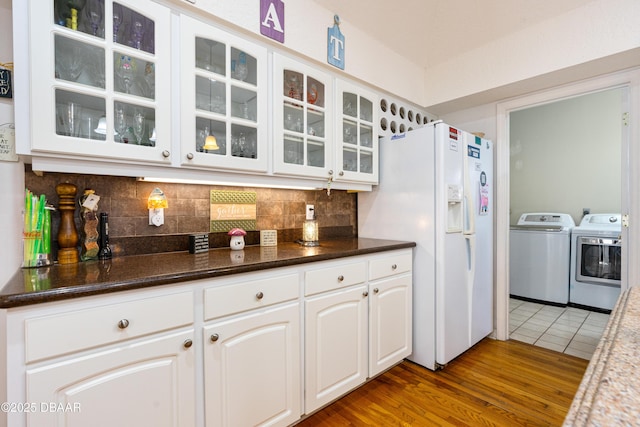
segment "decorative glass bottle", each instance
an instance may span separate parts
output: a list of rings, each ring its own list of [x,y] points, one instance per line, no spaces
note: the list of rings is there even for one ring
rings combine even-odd
[[[112,259],[112,254],[111,249],[109,244],[108,225],[108,213],[100,213],[100,249],[97,257],[101,260]]]

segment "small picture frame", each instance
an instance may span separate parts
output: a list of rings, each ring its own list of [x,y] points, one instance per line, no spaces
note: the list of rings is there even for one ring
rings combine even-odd
[[[12,89],[11,70],[0,67],[0,98],[12,98]]]

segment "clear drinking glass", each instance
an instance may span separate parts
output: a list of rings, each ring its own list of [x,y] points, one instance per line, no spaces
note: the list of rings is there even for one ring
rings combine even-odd
[[[125,135],[127,126],[125,110],[122,105],[116,105],[115,111],[114,124],[115,129],[119,136],[121,143],[126,143],[125,139]]]
[[[79,131],[80,123],[81,119],[82,109],[81,105],[75,102],[67,102],[66,109],[64,117],[66,127],[67,135],[75,137],[79,136]]]
[[[141,142],[145,132],[145,126],[146,120],[144,114],[142,110],[137,110],[134,114],[133,121],[133,132],[136,138],[136,142],[138,145],[142,145]]]

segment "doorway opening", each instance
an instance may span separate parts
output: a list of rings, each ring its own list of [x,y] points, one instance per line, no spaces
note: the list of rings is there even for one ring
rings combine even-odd
[[[618,118],[621,128],[619,139],[620,149],[617,159],[618,164],[617,173],[619,185],[616,191],[620,196],[620,211],[633,217],[635,198],[630,191],[633,169],[628,166],[637,162],[635,149],[629,145],[629,139],[635,136],[625,124],[623,118],[625,113],[632,115],[638,108],[638,71],[631,71],[555,89],[498,104],[497,115],[496,186],[496,338],[504,340],[509,339],[509,231],[512,220],[512,213],[517,219],[518,213],[511,210],[512,149],[518,146],[515,141],[511,141],[510,126],[511,114],[525,110],[547,105],[552,106],[557,102],[575,99],[586,95],[615,90],[619,91],[620,111],[624,113]],[[622,281],[621,290],[626,290],[629,279],[635,277],[635,268],[629,265],[629,227],[622,227],[622,239],[624,243]],[[554,130],[539,126],[537,130],[534,123],[533,129],[543,136]],[[579,206],[576,220],[580,220],[582,215],[581,208],[591,208],[591,206]],[[556,143],[550,146],[560,151],[565,149]],[[572,154],[571,150],[566,150],[564,157],[570,159]],[[538,185],[548,177],[540,175]],[[566,189],[562,178],[557,185]],[[631,248],[635,250],[637,243],[632,241]],[[597,122],[598,117],[592,117],[590,121]],[[573,212],[573,208],[563,208]],[[580,149],[579,145],[572,150]],[[581,167],[588,168],[588,164]]]

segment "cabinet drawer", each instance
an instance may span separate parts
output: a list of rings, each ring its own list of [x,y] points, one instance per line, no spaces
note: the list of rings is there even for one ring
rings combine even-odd
[[[194,320],[193,308],[194,302],[193,291],[131,301],[30,319],[25,320],[26,363],[137,337],[191,324]]]
[[[407,252],[401,254],[393,255],[386,257],[372,260],[370,263],[369,279],[373,280],[410,271],[412,270],[412,252]]]
[[[299,277],[297,273],[284,276],[233,284],[206,289],[204,295],[204,315],[206,320],[262,307],[299,298]]]
[[[305,296],[311,295],[331,290],[345,287],[365,282],[366,278],[366,262],[364,262],[342,265],[309,271],[305,272]]]

